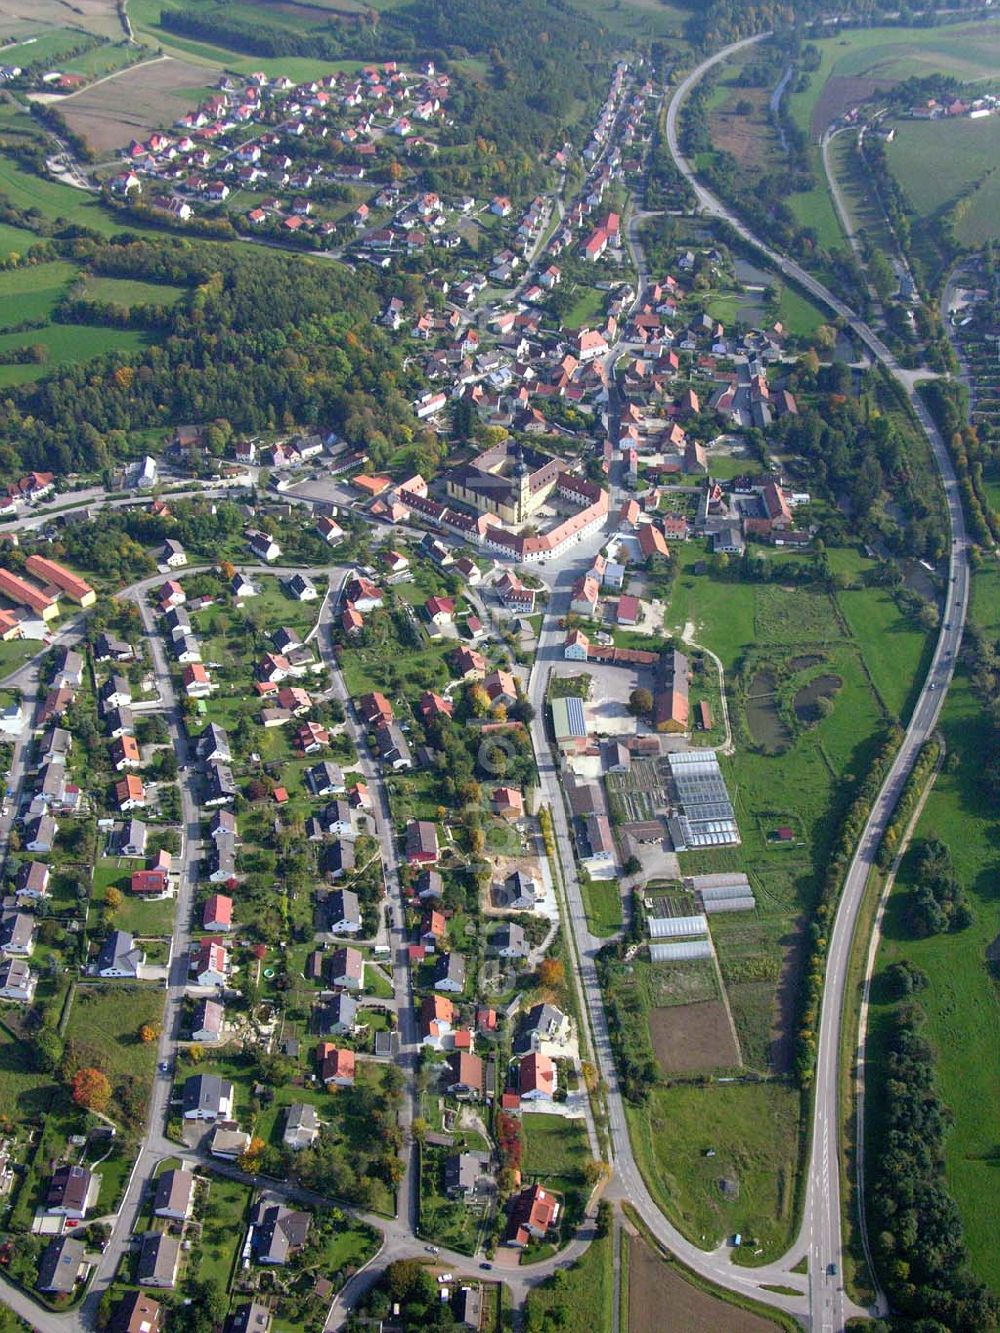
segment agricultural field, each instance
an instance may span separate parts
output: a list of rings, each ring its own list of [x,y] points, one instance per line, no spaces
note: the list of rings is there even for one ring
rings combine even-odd
[[[663,1311],[670,1310],[670,1328],[677,1333],[714,1333],[722,1327],[729,1333],[771,1333],[778,1326],[770,1320],[721,1300],[683,1279],[676,1266],[663,1259],[640,1237],[630,1236],[622,1242],[627,1245],[628,1271],[628,1310],[627,1333],[663,1333]]]
[[[810,75],[808,88],[789,94],[788,109],[794,121],[817,141],[830,122],[877,91],[909,78],[940,72],[967,82],[995,77],[1000,57],[1000,23],[990,21],[951,25],[922,29],[874,28],[849,31],[816,42],[822,59],[819,68]]]
[[[961,669],[949,691],[940,723],[948,752],[957,758],[937,778],[915,832],[915,838],[939,837],[950,849],[957,876],[975,915],[972,924],[959,932],[914,939],[906,923],[907,898],[914,885],[912,853],[905,858],[889,903],[873,986],[873,1004],[870,1017],[870,1058],[877,1069],[890,1006],[881,978],[892,963],[908,959],[926,973],[929,985],[917,997],[928,1017],[924,1032],[932,1047],[937,1090],[954,1118],[944,1143],[946,1185],[958,1205],[972,1266],[976,1276],[998,1291],[996,1256],[996,1193],[993,1166],[1000,1133],[1000,1074],[996,1061],[982,1058],[1000,1044],[1000,1019],[995,974],[996,941],[1000,933],[1000,914],[996,890],[999,827],[994,794],[981,773],[987,745],[981,703]],[[974,574],[971,619],[994,639],[1000,636],[1000,578],[994,569]],[[869,1101],[868,1135],[877,1126],[879,1103],[877,1092]]]
[[[72,15],[72,24],[98,37],[119,41],[123,35],[123,28],[117,12],[116,0],[74,0],[71,10],[62,0],[33,0],[28,7],[20,0],[0,0],[0,37],[5,41],[23,40],[38,33],[48,27],[63,27]]]
[[[649,1016],[651,1039],[655,1056],[664,1076],[700,1074],[739,1066],[739,1057],[727,1011],[722,1001],[714,1000],[693,1004],[651,1009]]]
[[[134,138],[144,139],[154,129],[170,126],[177,117],[197,102],[200,92],[210,86],[204,67],[173,58],[164,58],[124,71],[119,75],[63,99],[59,106],[71,129],[85,139],[95,153],[102,154],[124,147]]]
[[[895,139],[886,145],[887,161],[915,213],[921,218],[939,216],[950,209],[954,210],[956,238],[964,245],[977,246],[1000,233],[1000,174],[996,171],[998,131],[996,118],[982,120],[956,119],[936,121],[897,121]]]
[[[800,1094],[779,1083],[715,1084],[704,1086],[685,1084],[654,1090],[642,1111],[628,1110],[634,1148],[654,1198],[690,1239],[709,1248],[736,1232],[741,1232],[748,1248],[763,1250],[752,1262],[766,1262],[784,1252],[791,1238],[794,1221],[795,1183],[799,1167]]]

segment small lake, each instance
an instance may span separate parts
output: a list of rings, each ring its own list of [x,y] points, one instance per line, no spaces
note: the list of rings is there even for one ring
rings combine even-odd
[[[823,674],[796,692],[793,702],[793,709],[800,722],[809,723],[818,721],[822,715],[819,705],[821,699],[834,697],[843,685],[842,677],[832,674]]]
[[[746,722],[752,741],[767,753],[779,753],[790,745],[791,737],[778,711],[775,699],[776,680],[770,672],[762,671],[756,674],[751,682],[746,702]]]

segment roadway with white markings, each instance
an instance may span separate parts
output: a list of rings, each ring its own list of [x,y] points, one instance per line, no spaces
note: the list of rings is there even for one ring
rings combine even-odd
[[[928,377],[927,372],[903,370],[880,337],[846,304],[800,266],[765,244],[724,204],[700,183],[679,146],[677,122],[685,98],[710,68],[770,34],[764,34],[729,45],[699,65],[679,85],[670,104],[666,121],[667,142],[674,162],[694,190],[703,213],[727,222],[743,240],[757,248],[777,270],[847,322],[852,331],[902,387],[929,441],[944,488],[951,535],[945,610],[932,662],[899,751],[874,804],[846,878],[830,937],[817,1049],[810,1151],[803,1217],[799,1236],[786,1257],[792,1264],[808,1253],[810,1279],[809,1316],[812,1329],[842,1330],[853,1311],[842,1286],[843,1256],[840,1186],[841,1160],[841,1034],[849,960],[861,905],[878,846],[922,746],[933,733],[959,650],[969,601],[969,549],[958,483],[944,442],[914,386],[917,380]]]

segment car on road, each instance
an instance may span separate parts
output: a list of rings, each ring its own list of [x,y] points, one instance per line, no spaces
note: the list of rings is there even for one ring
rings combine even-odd
[[[837,1276],[839,1271],[837,1263],[832,1263],[828,1264],[827,1271],[828,1275],[833,1276]]]
[[[446,1273],[439,1274],[437,1280],[439,1284],[444,1284],[454,1281],[454,1274],[450,1272],[444,1272]]]
[[[489,1262],[482,1262],[479,1267],[483,1270],[491,1270],[493,1265]]]
[[[439,1247],[432,1245],[425,1246],[425,1250],[429,1253],[436,1256],[439,1252]]]
[[[931,682],[929,686],[930,691],[931,690],[936,690],[937,686],[935,682]]]
[[[170,1066],[170,1061],[160,1061],[158,1067],[160,1072],[165,1073],[169,1072]]]

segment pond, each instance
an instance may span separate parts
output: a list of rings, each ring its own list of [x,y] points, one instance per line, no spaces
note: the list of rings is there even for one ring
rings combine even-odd
[[[733,260],[733,268],[735,276],[739,283],[746,287],[768,287],[774,280],[773,275],[743,258],[738,257]]]
[[[824,715],[819,703],[821,699],[834,697],[843,685],[842,677],[832,674],[824,674],[798,690],[794,696],[793,707],[796,717],[803,723],[817,722]]]
[[[796,673],[810,669],[818,665],[824,661],[823,656],[805,654],[794,658],[789,661],[789,667],[792,672]]]
[[[766,753],[777,754],[787,748],[791,740],[791,736],[778,710],[775,698],[776,680],[769,671],[760,671],[752,679],[746,702],[746,720],[752,741]]]

